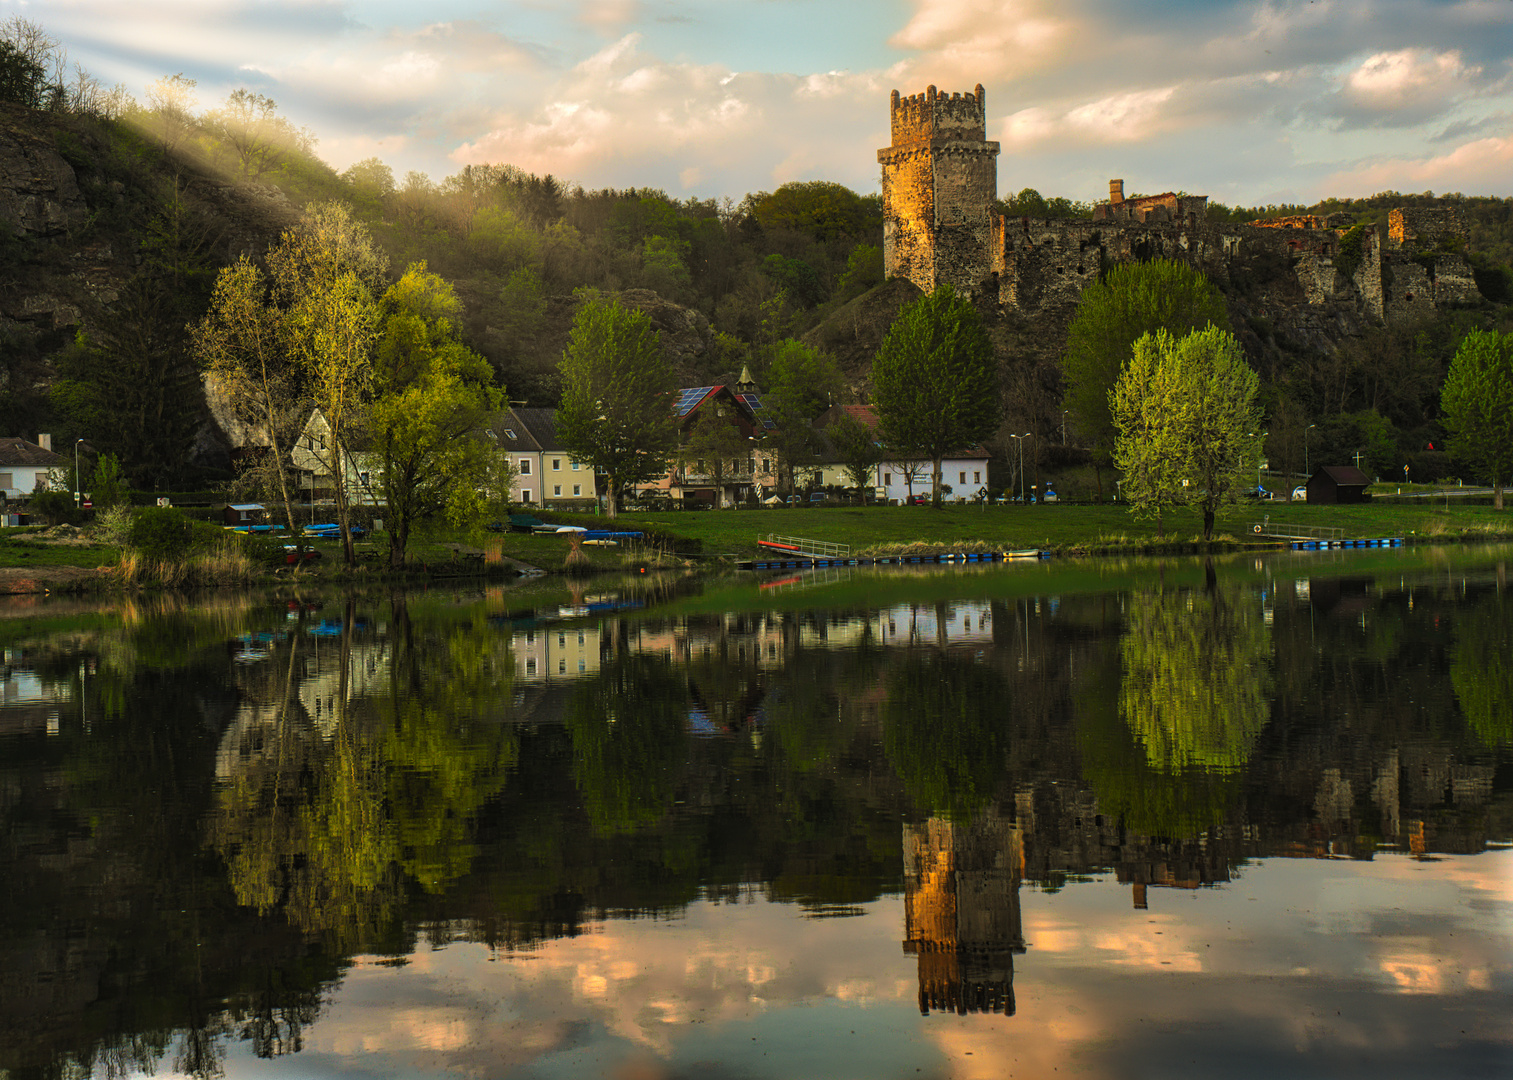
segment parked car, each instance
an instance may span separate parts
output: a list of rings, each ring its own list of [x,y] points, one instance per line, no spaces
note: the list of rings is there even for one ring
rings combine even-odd
[[[1307,501],[1307,491],[1306,486],[1299,485],[1293,489],[1291,496],[1294,501]]]
[[[1274,498],[1272,492],[1263,486],[1259,485],[1245,492],[1245,498],[1255,501],[1270,501]]]
[[[809,497],[809,501],[812,503],[822,503],[826,502],[828,498],[827,493],[823,492],[813,492]]]
[[[931,500],[930,495],[919,494],[909,496],[906,500],[906,505],[929,505]]]

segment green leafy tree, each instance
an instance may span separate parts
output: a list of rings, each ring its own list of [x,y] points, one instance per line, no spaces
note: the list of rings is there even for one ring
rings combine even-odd
[[[1117,431],[1114,458],[1123,476],[1123,491],[1134,513],[1154,515],[1160,536],[1164,507],[1189,502],[1202,509],[1205,540],[1211,538],[1217,507],[1235,499],[1248,480],[1260,453],[1259,413],[1255,400],[1259,378],[1245,361],[1234,336],[1212,327],[1177,339],[1163,330],[1137,340],[1129,363],[1110,397]]]
[[[766,433],[766,441],[777,453],[779,464],[779,487],[790,492],[794,489],[795,468],[816,461],[819,441],[811,423],[831,402],[841,387],[840,371],[828,355],[792,339],[784,339],[772,345],[763,384],[766,388],[762,400],[775,427]]]
[[[1116,434],[1109,396],[1130,356],[1134,341],[1161,328],[1176,335],[1211,324],[1227,328],[1228,318],[1223,296],[1203,273],[1181,262],[1159,260],[1146,263],[1126,263],[1115,266],[1101,280],[1085,290],[1068,331],[1063,363],[1066,388],[1065,402],[1082,443],[1093,452],[1101,497],[1101,468],[1110,461]]]
[[[488,507],[489,466],[495,452],[479,435],[488,417],[499,408],[503,392],[493,386],[493,372],[486,360],[457,340],[457,323],[463,308],[450,285],[417,262],[383,296],[383,329],[376,348],[372,400],[366,425],[379,466],[379,488],[390,518],[390,565],[402,567],[412,526],[422,518],[443,512],[454,525],[477,521]]]
[[[608,478],[607,510],[610,517],[617,516],[620,492],[628,486],[662,477],[677,450],[678,429],[673,407],[674,383],[648,315],[625,307],[619,301],[593,295],[585,300],[575,317],[560,369],[563,383],[562,401],[557,416],[557,431],[567,451]]]
[[[916,453],[932,462],[933,505],[940,506],[942,495],[941,460],[947,455],[979,444],[994,433],[1001,417],[997,366],[992,347],[973,305],[947,285],[903,308],[884,340],[873,367],[874,404],[884,442],[894,451],[905,455]]]
[[[872,428],[856,419],[848,413],[843,414],[826,428],[826,434],[843,462],[847,478],[856,489],[859,499],[865,503],[868,491],[874,486],[875,470],[884,455]]]
[[[209,310],[193,330],[194,350],[207,376],[212,395],[229,409],[236,419],[252,429],[251,442],[261,441],[267,452],[254,468],[266,474],[282,505],[286,527],[292,529],[295,521],[285,452],[298,428],[296,405],[300,388],[299,375],[286,352],[281,312],[269,303],[267,279],[246,257],[222,271],[217,279]]]
[[[1486,475],[1492,481],[1495,508],[1504,508],[1503,487],[1513,474],[1513,332],[1473,331],[1465,336],[1451,363],[1441,395],[1441,406],[1453,459]]]
[[[257,179],[278,166],[291,154],[308,153],[314,143],[309,133],[296,128],[290,121],[278,115],[276,103],[264,95],[240,88],[232,91],[221,108],[209,112],[201,119],[205,130],[226,148],[242,175],[250,179]]]
[[[267,257],[273,292],[270,301],[277,310],[287,356],[300,368],[306,393],[330,425],[323,464],[337,481],[333,484],[346,564],[356,563],[350,532],[350,496],[344,479],[349,470],[349,437],[365,408],[371,388],[373,350],[380,333],[381,314],[377,300],[385,288],[389,261],[343,203],[325,203],[309,208],[296,226],[286,231]]]
[[[772,193],[762,193],[749,197],[751,214],[764,230],[790,230],[805,234],[821,242],[848,237],[861,238],[879,222],[879,208],[875,200],[860,196],[839,184],[826,181],[797,181],[784,184]]]

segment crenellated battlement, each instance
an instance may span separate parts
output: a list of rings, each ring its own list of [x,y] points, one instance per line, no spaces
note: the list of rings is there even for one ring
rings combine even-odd
[[[991,208],[996,196],[996,159],[1000,144],[986,140],[985,90],[979,83],[972,93],[942,94],[932,85],[924,93],[903,97],[895,90],[890,96],[891,146],[879,150],[884,208],[884,262],[889,276],[907,277],[928,292],[946,282],[967,293],[979,291],[989,275],[988,254]]]
[[[926,143],[940,139],[956,139],[984,141],[986,134],[986,113],[985,90],[979,83],[971,93],[941,94],[933,84],[924,93],[901,97],[897,89],[892,92],[890,100],[891,139],[894,148],[911,144]]]

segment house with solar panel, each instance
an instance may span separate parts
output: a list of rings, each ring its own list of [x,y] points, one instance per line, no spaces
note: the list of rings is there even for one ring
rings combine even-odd
[[[674,406],[682,440],[686,445],[695,426],[706,418],[732,425],[748,449],[724,461],[717,470],[714,461],[681,455],[667,476],[654,485],[645,485],[637,494],[642,498],[664,495],[676,500],[702,502],[714,507],[733,506],[765,493],[777,484],[775,455],[761,446],[761,435],[774,428],[748,369],[744,366],[736,384],[679,389]]]

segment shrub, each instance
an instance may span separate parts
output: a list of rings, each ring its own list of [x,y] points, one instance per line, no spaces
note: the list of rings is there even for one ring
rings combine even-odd
[[[134,551],[145,558],[162,561],[183,559],[189,552],[194,531],[191,521],[184,515],[172,507],[148,507],[137,510],[132,522],[129,545]]]

